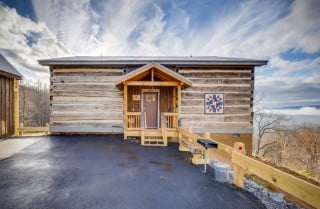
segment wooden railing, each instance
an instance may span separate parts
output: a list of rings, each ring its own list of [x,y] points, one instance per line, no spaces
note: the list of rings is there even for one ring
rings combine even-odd
[[[139,113],[141,112],[128,112],[126,116],[127,118],[127,122],[126,127],[131,130],[144,128],[145,126],[145,112]],[[168,130],[172,130],[172,129],[176,130],[178,126],[178,120],[179,114],[177,113],[170,113],[164,112],[166,113],[161,113],[161,118],[163,114],[164,118],[165,116],[166,126]]]
[[[127,128],[130,129],[140,129],[141,127],[141,113],[139,112],[128,112],[127,115]]]
[[[320,208],[320,203],[319,199],[320,195],[320,187],[298,178],[288,173],[286,173],[276,168],[270,166],[262,162],[255,159],[249,157],[239,152],[234,148],[215,141],[218,145],[218,150],[225,154],[225,156],[229,157],[233,165],[234,171],[234,184],[240,187],[244,186],[245,175],[255,175],[273,185],[281,190],[306,203],[311,206],[316,208]],[[198,138],[204,138],[201,136],[185,130],[179,127],[178,132],[184,137],[188,138],[188,140],[195,143]],[[206,138],[210,138],[209,134],[206,134]]]
[[[179,114],[177,113],[172,113],[167,112],[163,113],[163,114],[166,120],[167,128],[170,129],[177,129],[178,127],[178,120]]]
[[[19,136],[22,136],[26,133],[43,133],[44,135],[48,135],[49,133],[49,125],[47,122],[46,125],[43,127],[24,127],[23,123],[22,125],[21,123],[18,129]]]

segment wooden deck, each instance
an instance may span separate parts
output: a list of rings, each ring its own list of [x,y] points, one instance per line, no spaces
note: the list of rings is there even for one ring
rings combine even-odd
[[[177,139],[178,135],[178,121],[179,113],[161,113],[160,122],[160,127],[155,129],[151,129],[145,128],[146,121],[145,120],[145,114],[138,112],[128,112],[125,118],[126,124],[125,122],[124,138],[126,139],[129,137],[141,137],[141,145],[150,146],[167,146],[168,140],[169,139],[173,138]]]

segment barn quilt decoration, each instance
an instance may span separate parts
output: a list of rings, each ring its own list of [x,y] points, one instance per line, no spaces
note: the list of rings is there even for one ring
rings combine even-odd
[[[208,93],[206,94],[205,95],[205,113],[208,114],[216,113],[220,114],[224,112],[224,94],[220,93]]]

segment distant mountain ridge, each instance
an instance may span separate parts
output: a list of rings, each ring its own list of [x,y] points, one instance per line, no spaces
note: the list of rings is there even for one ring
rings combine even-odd
[[[313,108],[320,109],[320,105],[309,105],[307,106],[284,106],[280,107],[266,108],[267,109],[271,109],[269,110],[274,109],[289,109],[293,110],[298,109],[305,108],[309,107],[307,108]]]

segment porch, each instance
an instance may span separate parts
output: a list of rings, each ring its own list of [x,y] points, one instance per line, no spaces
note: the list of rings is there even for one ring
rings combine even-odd
[[[168,138],[173,138],[177,139],[178,135],[178,122],[179,114],[170,112],[162,112],[160,119],[160,127],[151,129],[150,128],[146,128],[147,126],[146,112],[128,112],[125,116],[125,126],[124,137],[126,140],[128,136],[133,137],[141,137],[141,145],[158,146],[167,146]]]
[[[115,82],[117,87],[121,90],[123,90],[123,119],[124,139],[131,137],[141,137],[141,145],[152,146],[167,146],[168,140],[173,140],[177,141],[178,135],[178,122],[181,112],[181,90],[191,86],[192,82],[170,69],[157,63],[150,63],[137,69],[136,69],[121,77]]]

